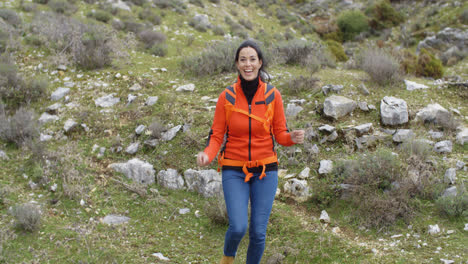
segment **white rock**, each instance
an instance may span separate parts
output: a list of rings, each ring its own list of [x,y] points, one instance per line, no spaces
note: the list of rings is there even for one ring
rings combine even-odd
[[[38,121],[39,123],[44,124],[46,123],[55,121],[59,120],[59,117],[56,115],[51,115],[45,112],[39,117]]]
[[[51,100],[59,100],[64,97],[69,93],[70,89],[71,88],[59,87],[58,89],[53,92],[51,96]]]
[[[441,258],[440,260],[445,264],[452,264],[456,262],[454,260],[450,260],[444,259]]]
[[[468,231],[468,222],[466,225],[465,223],[464,231]]]
[[[57,189],[58,185],[56,183],[54,184],[50,187],[50,191],[55,192]]]
[[[325,210],[322,210],[321,212],[320,219],[319,217],[320,222],[325,223],[329,223],[331,222],[330,218],[328,214]]]
[[[178,87],[176,90],[178,92],[193,92],[195,88],[195,84],[192,83],[192,84],[183,85]]]
[[[326,174],[331,172],[333,168],[333,162],[330,160],[321,160],[320,163],[319,174]]]
[[[456,175],[456,168],[450,168],[446,170],[444,177],[444,182],[450,184],[455,184],[457,178]]]
[[[146,105],[151,106],[157,103],[158,99],[158,96],[149,96],[146,101],[145,104]]]
[[[80,201],[80,205],[83,206],[85,205],[85,202],[82,198]]]
[[[138,151],[139,147],[139,142],[135,142],[131,144],[125,149],[126,153],[130,154],[134,154]]]
[[[308,167],[307,166],[304,170],[299,173],[298,178],[303,179],[309,178],[310,172],[310,168]]]
[[[118,98],[114,97],[116,94],[117,93],[113,93],[99,98],[95,100],[96,107],[97,106],[105,108],[110,107],[120,102],[120,98],[116,97]]]
[[[428,89],[429,87],[425,85],[416,83],[417,82],[413,82],[408,80],[404,80],[406,87],[407,90],[411,91],[421,89]]]
[[[140,125],[135,129],[135,133],[138,135],[141,135],[144,131],[146,128],[146,126],[144,125]]]
[[[101,221],[106,224],[111,225],[117,225],[127,223],[130,219],[129,217],[118,215],[106,215]]]
[[[179,209],[179,214],[183,215],[189,213],[190,211],[190,209],[188,208],[181,208],[183,209]]]
[[[0,150],[0,159],[7,160],[9,159],[6,153],[2,150]]]
[[[440,229],[438,225],[439,224],[434,224],[436,225],[429,225],[428,229],[428,233],[432,235],[434,235],[440,233]]]
[[[182,128],[182,125],[178,125],[161,134],[161,139],[165,141],[169,141],[173,139],[176,135],[178,131]]]
[[[137,91],[142,89],[141,85],[137,83],[135,83],[132,87],[128,88],[132,91]]]
[[[154,256],[163,261],[169,261],[170,259],[162,255],[164,254],[161,253],[153,253],[152,256]]]

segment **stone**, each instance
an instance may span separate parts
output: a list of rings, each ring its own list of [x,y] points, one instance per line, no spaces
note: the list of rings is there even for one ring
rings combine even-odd
[[[335,127],[328,125],[325,125],[321,126],[317,129],[321,132],[324,132],[331,133],[335,131],[336,129]]]
[[[285,114],[287,116],[294,117],[298,115],[303,109],[301,106],[298,106],[294,104],[290,103],[289,105],[288,103]]]
[[[67,95],[70,91],[70,88],[60,87],[59,86],[51,95],[51,100],[52,100],[56,101],[61,99]]]
[[[134,91],[138,91],[142,89],[141,85],[137,83],[134,84],[134,85],[129,88],[129,90]]]
[[[438,153],[448,153],[452,152],[452,142],[448,140],[444,141],[437,142],[434,146],[434,151],[436,151]]]
[[[134,158],[125,163],[114,163],[107,166],[117,172],[123,173],[126,177],[135,181],[142,184],[153,184],[155,181],[155,171],[152,164],[139,160],[138,158]]]
[[[38,139],[42,142],[48,141],[52,139],[53,137],[50,135],[45,134],[41,133],[40,134],[40,139]]]
[[[368,112],[369,110],[369,106],[368,108],[367,102],[363,102],[361,101],[357,103],[359,104],[358,105],[359,109],[365,112]]]
[[[456,176],[456,168],[450,168],[446,170],[444,177],[444,182],[449,184],[454,185],[456,181],[457,177]]]
[[[55,115],[51,115],[45,112],[39,117],[38,122],[41,124],[45,124],[51,122],[58,121],[59,119],[59,117]]]
[[[393,141],[399,143],[406,141],[414,137],[415,136],[414,132],[410,129],[398,129],[396,133],[393,136]]]
[[[146,105],[151,106],[157,103],[158,99],[158,96],[149,96],[146,101],[145,104]]]
[[[465,223],[464,231],[468,231],[468,222],[466,225]]]
[[[165,261],[169,261],[170,259],[166,257],[161,253],[154,253],[151,255],[159,259],[160,260]]]
[[[125,152],[129,154],[134,154],[138,151],[139,147],[139,142],[134,142],[132,143],[126,148]]]
[[[443,264],[452,264],[456,262],[454,260],[450,260],[441,258],[440,260],[441,260]]]
[[[357,107],[357,103],[354,101],[345,97],[333,95],[325,99],[324,104],[324,114],[329,117],[331,117],[335,119],[337,119],[346,115],[350,113]]]
[[[116,97],[113,97],[117,94],[115,93],[111,93],[113,94],[106,95],[95,100],[95,105],[104,108],[111,107],[120,102],[120,98]]]
[[[345,88],[344,87],[343,85],[326,85],[322,87],[322,93],[323,91],[324,95],[328,95],[328,93],[333,92],[338,93]]]
[[[426,123],[432,123],[438,125],[447,125],[449,121],[450,123],[451,117],[451,113],[440,105],[438,104],[429,104],[424,108],[419,111],[416,115],[416,120]]]
[[[131,104],[137,97],[137,96],[130,94],[128,94],[127,99],[127,106]]]
[[[416,83],[417,82],[413,82],[408,80],[404,80],[406,86],[406,90],[411,91],[421,89],[428,89],[429,87],[425,85]]]
[[[309,178],[310,174],[310,169],[311,168],[307,167],[305,168],[299,173],[298,178],[301,179],[305,179]]]
[[[327,174],[332,172],[333,166],[333,162],[330,160],[321,160],[320,163],[319,174]]]
[[[65,72],[66,70],[67,72],[67,66],[65,65],[59,65],[57,68],[57,70]]]
[[[145,131],[146,127],[145,125],[140,125],[135,129],[135,133],[138,135],[140,135]]]
[[[9,160],[9,159],[6,153],[2,150],[0,150],[0,159],[5,160]]]
[[[443,137],[444,135],[444,133],[442,132],[430,130],[429,132],[428,132],[431,137],[431,138],[435,139],[439,139]]]
[[[458,133],[457,132],[456,138],[456,142],[461,145],[464,145],[467,141],[468,143],[468,128],[466,127],[462,127]]]
[[[440,229],[438,225],[439,224],[434,224],[436,225],[429,225],[428,229],[428,233],[432,235],[434,235],[440,233]]]
[[[57,114],[59,109],[63,106],[62,105],[61,103],[56,103],[54,104],[53,104],[47,107],[46,110],[47,113],[53,115]]]
[[[331,220],[328,214],[324,209],[323,211],[322,209],[321,214],[319,219],[321,223],[328,224],[332,221]]]
[[[206,197],[215,197],[222,196],[222,180],[221,176],[217,171],[212,169],[210,170],[203,170],[199,171],[191,169],[189,169],[184,172],[184,176],[188,191],[194,191]]]
[[[196,14],[193,18],[192,20],[195,24],[200,26],[201,27],[206,28],[210,28],[211,27],[211,23],[209,21],[208,15],[204,14]]]
[[[456,165],[457,170],[462,170],[466,164],[462,161],[457,160]]]
[[[453,197],[457,195],[457,186],[452,186],[448,188],[444,190],[444,191],[441,196],[442,197]]]
[[[362,135],[368,133],[372,128],[373,124],[371,123],[367,123],[360,125],[353,127],[353,128],[357,133],[358,135]]]
[[[102,220],[101,219],[102,223],[104,223],[110,225],[118,225],[123,224],[129,222],[130,218],[125,216],[120,215],[116,215],[113,214],[105,216]]]
[[[118,0],[112,1],[114,0],[108,0],[108,2],[112,2],[112,8],[115,9],[119,9],[127,11],[131,11],[131,9],[124,1]]]
[[[65,133],[69,133],[76,129],[78,127],[78,123],[72,119],[68,119],[65,123],[63,128],[64,128]]]
[[[179,174],[178,174],[177,170],[173,169],[169,169],[165,170],[161,170],[158,174],[157,179],[158,184],[165,188],[176,190],[183,189],[184,187],[184,181],[183,177]]]
[[[193,92],[195,88],[195,84],[186,84],[188,85],[183,85],[178,87],[176,90],[178,92]]]
[[[362,136],[354,139],[354,140],[356,144],[356,147],[361,150],[361,149],[365,149],[373,145],[377,140],[377,138],[373,135],[364,135]]]
[[[427,37],[417,45],[417,53],[423,48],[428,49],[434,49],[442,51],[445,51],[450,48],[454,46],[458,47],[462,52],[468,52],[468,30],[464,29],[446,27],[442,30],[437,33],[436,35]]]
[[[293,178],[294,179],[290,179],[285,183],[283,188],[284,190],[285,195],[289,196],[295,200],[299,202],[305,202],[310,196],[309,192],[309,188],[306,180],[300,180]]]
[[[188,208],[181,208],[180,210],[179,208],[179,213],[180,215],[184,215],[190,212],[190,209]]]
[[[407,123],[409,119],[407,105],[405,101],[398,98],[385,96],[381,101],[381,120],[384,125],[399,125]]]
[[[165,141],[169,141],[173,139],[176,135],[178,131],[182,128],[182,125],[178,125],[161,134],[161,139]]]
[[[361,83],[359,86],[360,90],[363,95],[370,95],[370,93],[366,86],[364,85],[366,84]]]

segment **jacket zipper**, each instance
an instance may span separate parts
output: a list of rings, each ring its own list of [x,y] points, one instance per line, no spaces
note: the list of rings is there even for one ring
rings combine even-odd
[[[249,116],[249,143],[248,147],[249,157],[249,161],[253,160],[251,158],[251,117]],[[251,114],[251,106],[249,103],[249,115]]]

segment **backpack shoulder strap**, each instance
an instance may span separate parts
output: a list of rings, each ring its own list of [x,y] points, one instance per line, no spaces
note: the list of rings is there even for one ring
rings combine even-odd
[[[266,85],[265,94],[265,101],[266,105],[268,105],[273,102],[273,101],[275,98],[275,92],[276,88],[272,85],[268,84]]]
[[[230,86],[226,87],[225,92],[226,99],[230,104],[235,105],[236,97],[236,93],[234,88],[231,84]]]

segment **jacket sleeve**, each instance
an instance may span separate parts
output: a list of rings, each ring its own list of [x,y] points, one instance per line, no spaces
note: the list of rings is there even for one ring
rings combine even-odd
[[[273,124],[273,133],[276,141],[280,144],[284,146],[290,146],[295,144],[291,139],[291,135],[287,127],[282,98],[280,93],[277,89],[275,92],[275,100]]]
[[[213,123],[211,128],[207,143],[207,147],[205,148],[204,152],[208,155],[210,162],[215,158],[223,142],[226,128],[225,104],[226,100],[225,99],[225,92],[223,91],[220,95],[217,102],[214,117]]]

